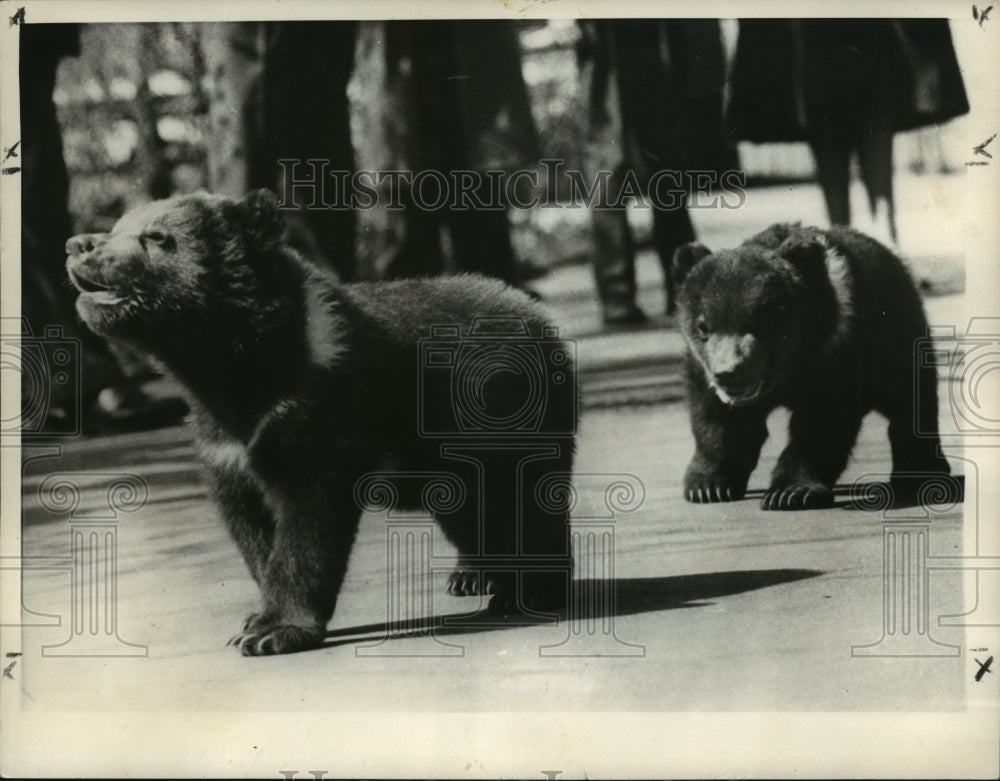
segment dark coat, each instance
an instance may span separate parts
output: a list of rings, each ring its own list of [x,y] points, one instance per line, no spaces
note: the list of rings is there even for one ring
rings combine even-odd
[[[384,22],[387,109],[391,116],[390,129],[404,159],[396,162],[409,170],[436,169],[514,170],[535,164],[540,156],[539,142],[522,73],[517,26],[494,20],[425,20]]]
[[[725,83],[725,60],[719,24],[715,19],[607,19],[581,22],[581,41],[577,49],[581,63],[593,62],[586,88],[590,135],[620,119],[625,163],[643,179],[658,170],[725,170],[735,166],[735,151],[723,131],[723,94]],[[617,95],[619,117],[614,116],[613,95]]]
[[[826,19],[788,20],[741,20],[732,77],[728,124],[735,138],[756,141],[792,141],[808,139],[810,130],[820,127],[864,127],[876,110],[889,111],[896,132],[940,123],[970,110],[946,19]]]

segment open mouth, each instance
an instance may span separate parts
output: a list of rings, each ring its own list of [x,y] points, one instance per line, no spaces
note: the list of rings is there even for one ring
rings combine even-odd
[[[724,403],[735,406],[744,405],[752,402],[758,398],[763,388],[764,382],[762,380],[754,384],[736,388],[727,389],[717,386],[716,390],[720,398]]]
[[[114,289],[103,283],[83,276],[75,269],[69,269],[69,275],[72,282],[82,294],[87,296],[94,303],[105,305],[113,305],[122,301],[123,297],[118,295]]]

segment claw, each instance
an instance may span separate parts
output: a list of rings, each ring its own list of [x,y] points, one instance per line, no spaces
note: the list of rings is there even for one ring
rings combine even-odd
[[[243,624],[242,629],[243,633],[247,632],[261,614],[257,612],[253,612],[248,615]]]

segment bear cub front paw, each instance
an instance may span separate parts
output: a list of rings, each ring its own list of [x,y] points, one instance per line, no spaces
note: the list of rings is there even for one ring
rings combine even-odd
[[[227,644],[234,646],[245,656],[259,656],[290,653],[318,648],[322,645],[325,634],[325,628],[317,624],[307,626],[285,623],[281,623],[280,619],[270,620],[260,613],[256,613],[249,616],[241,632],[229,640]]]
[[[764,496],[761,502],[761,510],[794,510],[828,508],[834,505],[833,491],[827,486],[817,483],[799,483],[780,486],[773,485]]]
[[[743,498],[746,490],[746,481],[734,479],[722,473],[699,469],[693,464],[685,477],[684,490],[684,495],[687,501],[695,503],[708,503],[736,501]]]

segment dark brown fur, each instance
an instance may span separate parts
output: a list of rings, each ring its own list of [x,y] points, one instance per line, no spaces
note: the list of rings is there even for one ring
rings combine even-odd
[[[495,280],[474,276],[384,283],[341,285],[300,258],[284,244],[282,219],[273,196],[261,190],[242,201],[201,194],[154,202],[125,215],[108,235],[74,237],[67,244],[69,274],[81,292],[77,307],[83,320],[98,333],[127,342],[155,356],[186,386],[192,397],[198,441],[222,515],[263,595],[263,610],[251,616],[235,641],[244,654],[282,653],[320,646],[337,599],[362,509],[354,493],[363,475],[390,467],[406,474],[437,472],[453,474],[465,488],[466,500],[436,516],[463,559],[448,585],[453,594],[494,593],[491,609],[552,608],[564,605],[569,584],[568,508],[562,499],[540,507],[534,492],[545,475],[571,472],[576,402],[573,382],[546,387],[545,415],[535,430],[520,433],[515,444],[547,453],[541,460],[525,460],[518,485],[510,481],[503,448],[489,449],[490,438],[458,430],[453,437],[422,433],[422,417],[454,412],[447,383],[421,395],[421,343],[436,325],[459,325],[465,337],[477,317],[507,318],[524,324],[526,338],[555,347],[542,312],[528,297]],[[522,389],[501,372],[489,390],[486,412],[508,410]]]
[[[781,455],[761,505],[765,509],[799,509],[832,505],[834,483],[845,468],[864,415],[873,409],[887,416],[893,463],[892,484],[898,498],[911,498],[928,474],[949,474],[949,465],[939,451],[935,367],[915,366],[916,345],[927,336],[927,324],[919,294],[902,262],[885,247],[856,231],[838,227],[828,231],[794,225],[775,225],[736,248],[713,253],[700,244],[685,245],[676,252],[673,271],[679,288],[680,324],[687,343],[687,390],[696,450],[685,475],[684,492],[690,502],[727,501],[742,498],[767,434],[766,417],[777,405],[791,408],[790,442]]]

